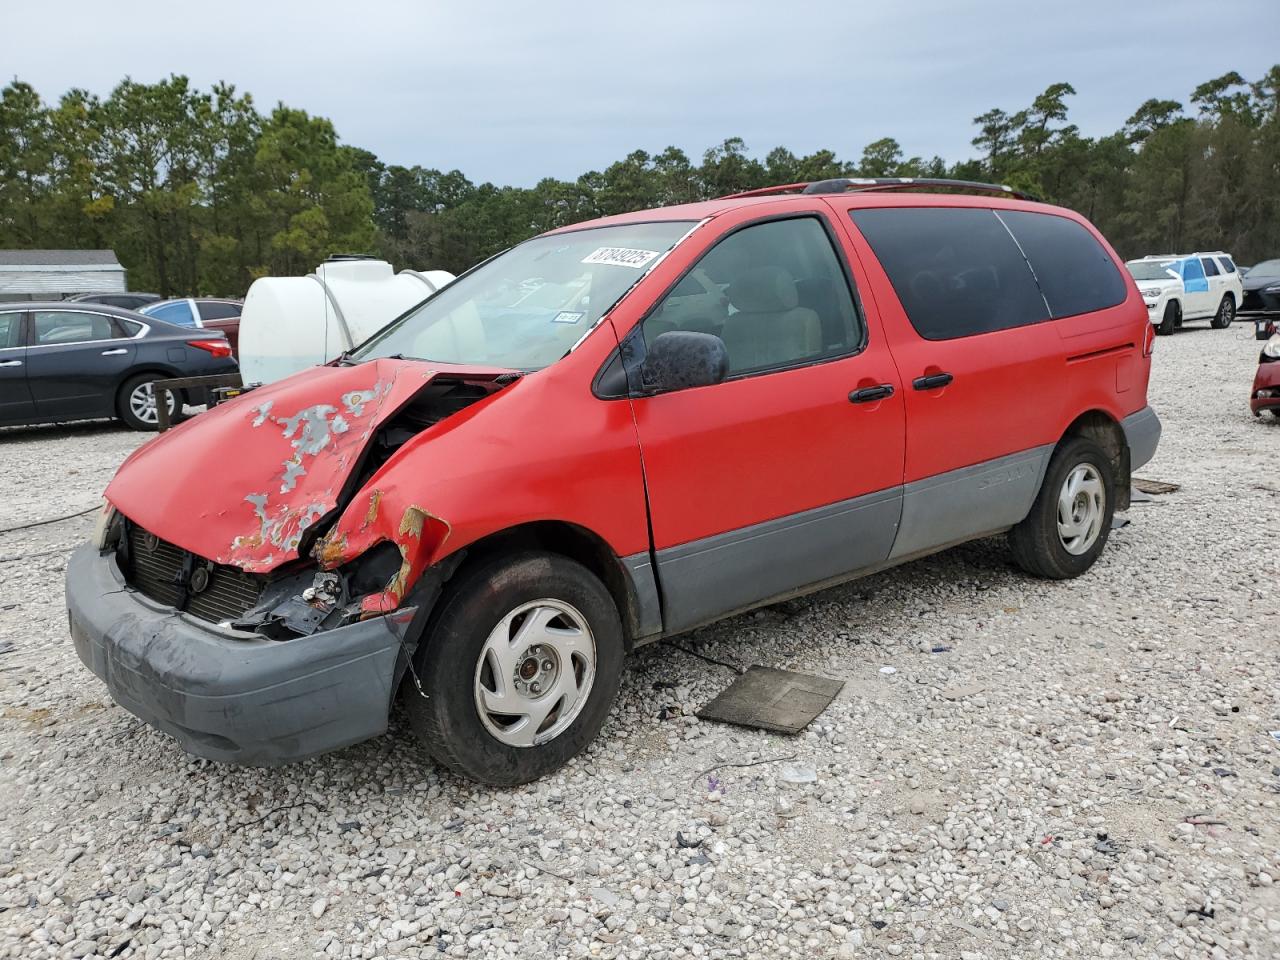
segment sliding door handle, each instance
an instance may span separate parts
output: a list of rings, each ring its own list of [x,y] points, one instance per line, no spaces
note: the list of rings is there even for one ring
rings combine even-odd
[[[912,381],[913,388],[920,391],[934,389],[949,385],[954,379],[952,374],[943,372],[939,373],[923,376],[917,378]]]
[[[894,388],[892,384],[881,384],[856,390],[849,394],[849,402],[854,403],[866,403],[879,401],[891,397],[894,393]]]

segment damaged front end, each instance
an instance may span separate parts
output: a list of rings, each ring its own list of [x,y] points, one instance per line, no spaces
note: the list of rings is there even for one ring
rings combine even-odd
[[[373,479],[404,444],[519,379],[509,371],[437,370],[413,361],[380,360],[357,366],[325,368],[284,390],[274,385],[220,407],[148,445],[143,456],[128,461],[106,492],[117,513],[102,547],[113,551],[127,583],[157,602],[222,627],[279,641],[305,637],[394,611],[440,552],[449,535],[449,523],[426,509],[422,477]],[[152,473],[156,466],[202,474],[190,478],[191,501],[178,506],[157,504]]]
[[[364,740],[385,731],[391,700],[411,660],[426,617],[460,554],[440,562],[450,526],[424,507],[430,489],[423,476],[400,477],[393,458],[407,442],[428,439],[431,428],[498,393],[517,378],[506,371],[434,370],[413,362],[381,360],[353,367],[322,368],[220,406],[141,447],[112,480],[93,540],[75,551],[67,564],[66,595],[71,634],[79,657],[128,711],[176,738],[189,753],[215,760],[255,765],[287,763]]]

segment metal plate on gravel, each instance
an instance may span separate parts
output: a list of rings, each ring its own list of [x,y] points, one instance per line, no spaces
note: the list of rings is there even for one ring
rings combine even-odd
[[[1179,484],[1134,477],[1130,480],[1132,486],[1143,493],[1159,495],[1177,492],[1180,488]]]
[[[788,734],[797,734],[822,713],[844,686],[843,681],[758,666],[751,667],[710,703],[697,712],[698,718]]]

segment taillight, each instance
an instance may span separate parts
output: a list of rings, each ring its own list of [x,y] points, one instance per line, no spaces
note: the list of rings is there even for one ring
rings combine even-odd
[[[1155,341],[1155,326],[1147,321],[1144,337],[1143,350],[1142,354],[1144,358],[1152,357]]]
[[[233,354],[229,342],[224,339],[208,339],[206,340],[191,340],[187,341],[187,345],[203,350],[211,354],[213,358],[229,358]]]

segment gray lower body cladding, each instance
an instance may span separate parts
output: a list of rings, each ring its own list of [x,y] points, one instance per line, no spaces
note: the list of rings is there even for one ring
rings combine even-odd
[[[893,544],[902,508],[902,488],[893,488],[658,551],[657,564],[662,593],[665,632],[677,633],[762,600],[860,568],[873,566],[885,560]]]
[[[106,685],[114,701],[134,715],[177,739],[188,753],[213,760],[256,766],[276,766],[350,745],[385,732],[398,676],[397,662],[409,632],[414,609],[293,640],[280,642],[226,632],[154,603],[126,585],[113,559],[85,544],[74,552],[67,567],[66,596],[72,637],[78,656]]]
[[[899,563],[954,545],[1009,529],[1027,517],[1042,484],[1055,444],[1044,445],[859,497],[657,551],[656,570],[661,592],[663,633],[672,635],[779,597],[802,592]],[[1153,456],[1160,437],[1160,420],[1149,406],[1122,421],[1133,469],[1146,464]],[[647,563],[628,564],[631,574],[650,574]]]

